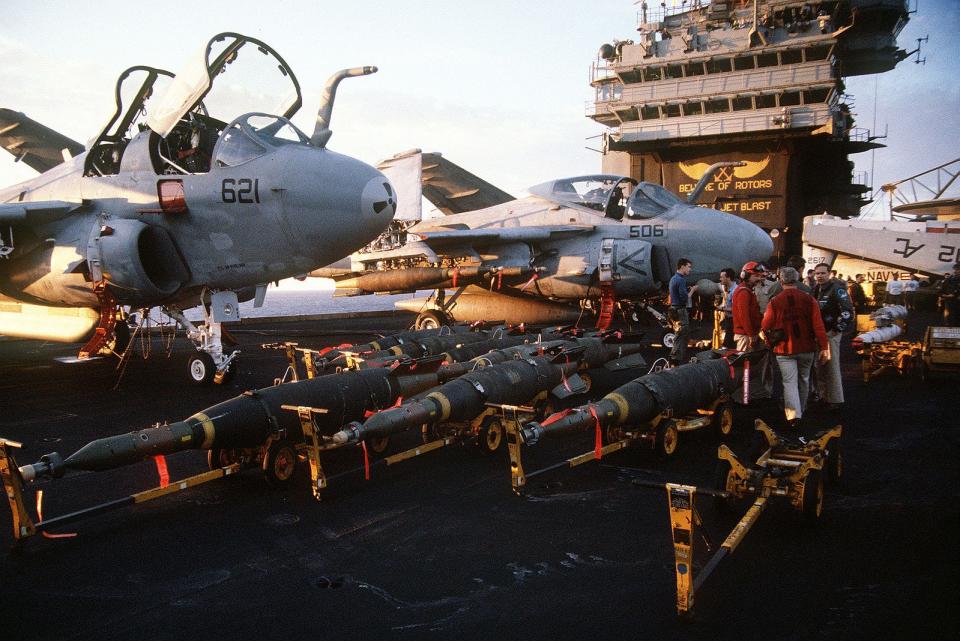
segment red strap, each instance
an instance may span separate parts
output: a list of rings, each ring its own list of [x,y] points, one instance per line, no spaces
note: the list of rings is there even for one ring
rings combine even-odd
[[[159,478],[160,486],[164,488],[169,486],[169,475],[166,463],[165,456],[159,455],[154,457],[155,462]]]
[[[562,382],[564,387],[568,392],[572,391],[569,385],[568,380],[566,374],[566,369],[564,368],[560,371],[562,371]],[[569,355],[565,355],[565,360],[566,364],[569,364]]]
[[[322,356],[335,349],[333,346],[329,346],[321,349],[317,352],[319,356]]]
[[[502,271],[498,272],[497,285],[497,289],[500,290],[502,286]]]
[[[42,511],[43,491],[44,490],[37,490],[36,497],[36,510],[38,517],[38,523],[43,521]],[[69,533],[55,534],[44,531],[41,531],[42,535],[46,538],[52,539],[65,538],[72,538],[77,536],[77,533]]]
[[[532,277],[521,287],[519,291],[523,291],[533,283],[539,278],[539,275],[535,272]]]
[[[590,404],[589,409],[590,413],[594,420],[595,428],[595,442],[594,457],[597,461],[602,458],[602,449],[603,445],[602,440],[602,434],[600,422],[594,406]]]
[[[370,481],[370,467],[368,450],[366,441],[361,441],[364,464],[364,476],[365,480]]]
[[[725,355],[721,355],[721,359],[727,363],[729,367],[731,380],[735,380],[735,370],[733,365]]]
[[[743,388],[743,404],[748,406],[749,402],[750,371],[750,362],[747,358],[744,365]]]
[[[452,278],[452,285],[455,289],[457,286],[458,279],[459,273],[459,268],[455,268],[453,269]]]
[[[564,417],[570,414],[574,411],[571,407],[560,412],[555,413],[540,423],[541,427],[544,427],[558,421]]]

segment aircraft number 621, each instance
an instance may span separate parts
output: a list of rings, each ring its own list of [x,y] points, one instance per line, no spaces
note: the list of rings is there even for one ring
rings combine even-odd
[[[629,229],[629,238],[650,237],[662,237],[664,234],[663,224],[656,224],[654,225],[632,225]]]
[[[227,203],[242,203],[247,204],[260,203],[259,190],[259,179],[242,178],[238,179],[228,178],[222,180],[221,192],[222,202]]]

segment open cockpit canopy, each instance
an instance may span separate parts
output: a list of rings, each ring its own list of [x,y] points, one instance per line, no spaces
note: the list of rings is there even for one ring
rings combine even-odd
[[[125,144],[137,133],[138,127],[149,112],[148,104],[154,96],[162,93],[171,83],[174,76],[171,72],[161,69],[139,65],[128,68],[118,78],[115,89],[115,110],[101,131],[88,145],[89,152],[86,158],[84,175],[105,175],[117,173]]]
[[[599,174],[559,179],[540,184],[528,189],[530,194],[567,206],[578,208],[584,208],[616,217],[615,209],[619,207],[624,195],[630,191],[637,182],[633,179],[619,175]]]
[[[211,118],[224,123],[232,121],[239,115],[253,112],[275,114],[288,119],[294,115],[303,103],[299,84],[286,62],[271,48],[263,42],[237,33],[225,32],[213,37],[207,44],[174,79],[147,119],[147,125],[162,137],[168,136],[182,119],[191,112],[198,111]]]

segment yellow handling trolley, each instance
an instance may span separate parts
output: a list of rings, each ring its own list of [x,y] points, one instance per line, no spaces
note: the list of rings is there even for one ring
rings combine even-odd
[[[745,466],[725,444],[719,447],[715,489],[699,488],[687,485],[636,480],[635,484],[648,487],[666,488],[674,550],[678,617],[692,616],[695,594],[724,558],[733,553],[766,508],[769,501],[778,497],[785,499],[809,522],[816,522],[822,514],[825,481],[838,481],[842,473],[841,426],[837,425],[808,441],[779,436],[761,420],[756,420],[756,429],[765,442],[765,448],[752,466]],[[696,528],[702,523],[694,501],[699,493],[712,496],[719,509],[726,509],[745,499],[752,499],[751,506],[695,578],[693,569],[693,557]]]

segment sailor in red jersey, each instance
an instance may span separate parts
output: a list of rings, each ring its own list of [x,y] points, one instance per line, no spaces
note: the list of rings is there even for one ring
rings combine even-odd
[[[795,426],[802,416],[806,407],[809,390],[810,373],[815,357],[822,363],[830,359],[829,340],[827,336],[816,299],[797,288],[799,273],[793,267],[782,267],[779,277],[783,292],[771,300],[763,317],[762,324],[765,340],[775,353],[782,380],[785,415],[788,423]]]

